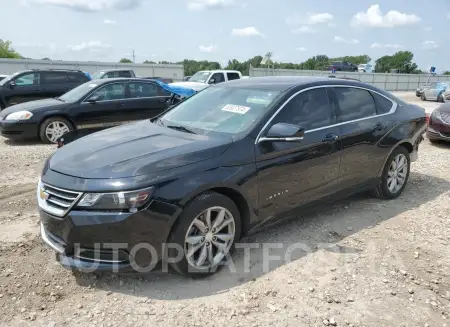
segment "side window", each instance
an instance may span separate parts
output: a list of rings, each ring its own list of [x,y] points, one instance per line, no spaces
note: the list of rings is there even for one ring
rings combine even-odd
[[[44,84],[63,84],[68,82],[67,75],[67,73],[65,72],[46,72],[42,74],[43,76]]]
[[[370,92],[366,90],[356,88],[348,87],[335,87],[334,90],[338,104],[338,109],[337,116],[338,122],[345,122],[363,118],[372,116],[376,115],[376,109],[374,100]]]
[[[299,94],[290,101],[275,118],[273,122],[276,123],[287,123],[297,125],[302,127],[306,130],[310,130],[327,126],[331,124],[332,116],[331,108],[326,90],[323,88],[319,88],[306,91]]]
[[[75,84],[79,84],[84,83],[88,81],[88,79],[86,75],[81,73],[73,73],[69,72],[67,75],[69,83]]]
[[[221,83],[225,81],[223,73],[214,73],[211,78],[214,79],[214,84],[216,84]]]
[[[126,98],[125,91],[125,84],[123,83],[116,83],[112,84],[109,84],[105,86],[102,87],[93,93],[90,97],[95,97],[93,96],[100,97],[98,101],[117,100],[125,99]]]
[[[39,85],[41,84],[40,77],[40,73],[30,73],[22,75],[14,80],[16,86],[24,86]]]
[[[375,102],[377,114],[385,114],[389,112],[392,108],[394,103],[384,97],[376,93],[371,92]]]
[[[102,77],[103,78],[115,78],[119,77],[118,74],[118,72],[114,71],[113,72],[109,72]]]
[[[227,75],[227,77],[229,81],[231,80],[240,79],[240,77],[238,73],[230,72],[228,72]]]
[[[118,77],[128,78],[132,77],[131,72],[129,71],[119,71],[118,74],[119,76]]]
[[[159,96],[159,93],[158,86],[152,83],[135,82],[133,83],[129,83],[130,97],[131,98],[143,98],[154,97]]]

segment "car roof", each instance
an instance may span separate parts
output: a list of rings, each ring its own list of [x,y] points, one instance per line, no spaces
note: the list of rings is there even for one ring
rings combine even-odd
[[[99,85],[107,83],[114,82],[123,81],[121,82],[136,81],[147,82],[147,83],[153,79],[145,78],[130,78],[128,77],[122,78],[118,77],[120,78],[113,78],[95,79],[88,82],[94,82]]]
[[[49,69],[42,68],[38,68],[36,69],[32,69],[22,70],[17,72],[18,74],[22,73],[35,72],[67,72],[84,73],[83,71],[74,69],[53,69],[49,68]]]
[[[338,85],[361,86],[376,90],[373,86],[351,79],[308,76],[268,76],[266,77],[253,77],[246,79],[239,79],[218,84],[231,87],[267,88],[275,90],[284,91],[297,86],[303,86],[305,87],[323,85]]]

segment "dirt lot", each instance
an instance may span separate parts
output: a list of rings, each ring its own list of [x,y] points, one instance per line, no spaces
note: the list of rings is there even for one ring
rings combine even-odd
[[[35,186],[44,159],[54,150],[54,146],[19,144],[0,139],[0,305],[0,326],[307,326],[450,326],[450,145],[431,145],[427,139],[422,143],[418,162],[414,163],[408,186],[401,198],[391,201],[381,201],[366,195],[360,195],[333,205],[317,209],[299,219],[254,235],[245,241],[253,244],[280,243],[283,248],[272,250],[272,255],[281,254],[284,259],[289,245],[301,243],[302,248],[289,253],[292,260],[274,260],[268,268],[262,261],[263,248],[251,250],[251,272],[244,273],[245,255],[238,252],[234,259],[237,272],[233,273],[226,269],[205,280],[188,280],[173,274],[154,272],[144,276],[115,276],[73,275],[55,263],[52,252],[42,245],[38,236],[38,218],[36,213]],[[425,105],[432,109],[437,104],[430,102]],[[409,94],[407,100],[416,100]]]

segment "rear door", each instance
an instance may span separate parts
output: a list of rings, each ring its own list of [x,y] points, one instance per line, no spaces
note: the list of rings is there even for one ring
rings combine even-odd
[[[14,82],[14,84],[10,86],[5,87],[3,91],[5,97],[7,107],[8,106],[29,101],[36,100],[44,98],[41,82],[41,72],[28,72],[17,76],[10,82]]]
[[[42,85],[44,97],[49,98],[53,98],[61,95],[65,93],[71,89],[69,82],[68,75],[67,77],[67,72],[63,71],[60,72],[56,71],[50,71],[41,73]]]
[[[285,142],[257,143],[255,147],[260,207],[260,216],[265,217],[281,214],[302,205],[331,195],[337,192],[337,185],[340,162],[340,155],[341,143],[339,137],[340,128],[335,125],[334,111],[329,102],[326,89],[321,87],[299,93],[287,103],[271,122],[262,136],[264,136],[268,129],[276,123],[288,123],[304,127],[306,131],[303,140],[294,142]]]
[[[337,123],[339,124],[342,143],[342,156],[339,174],[339,189],[359,188],[365,185],[375,181],[379,170],[382,166],[387,155],[390,149],[379,147],[378,143],[385,134],[394,126],[394,122],[390,117],[396,105],[389,99],[378,93],[362,88],[347,86],[329,88],[330,99],[336,106]]]
[[[170,97],[169,93],[163,90],[160,86],[152,82],[135,81],[137,82],[128,82],[128,93],[126,103],[126,108],[127,116],[132,120],[138,120],[150,118],[156,116],[167,108],[167,101]]]
[[[114,83],[103,84],[88,95],[79,106],[77,106],[71,109],[70,114],[78,129],[101,129],[119,125],[128,119],[129,115],[125,109],[125,103],[127,98],[126,93],[126,82],[112,82]],[[87,101],[93,97],[98,97],[97,101],[93,103]]]

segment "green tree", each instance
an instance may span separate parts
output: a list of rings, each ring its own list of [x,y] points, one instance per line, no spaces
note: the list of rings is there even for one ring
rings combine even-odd
[[[156,62],[147,60],[146,60],[142,63],[147,64],[156,64]]]
[[[10,41],[5,41],[1,39],[0,40],[0,58],[1,58],[19,59],[23,57],[13,49]]]
[[[386,55],[376,60],[375,71],[378,72],[389,72],[393,69],[398,69],[400,73],[418,73],[418,65],[412,62],[414,56],[412,52],[408,51],[400,51],[390,56]]]
[[[450,75],[450,71],[446,71],[442,74],[445,75]]]
[[[371,57],[368,55],[360,55],[356,56],[346,56],[334,58],[331,59],[331,61],[344,61],[352,63],[356,65],[361,64],[365,64],[370,62],[371,61]]]
[[[133,63],[130,59],[126,58],[123,58],[118,62],[123,63]]]

